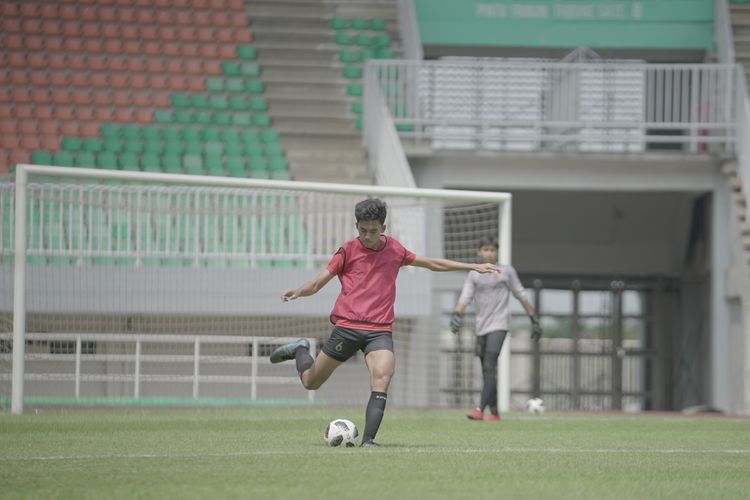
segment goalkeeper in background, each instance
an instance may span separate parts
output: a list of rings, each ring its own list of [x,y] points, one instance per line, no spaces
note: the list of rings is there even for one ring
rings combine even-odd
[[[331,375],[336,368],[360,350],[364,353],[366,365],[370,374],[371,395],[366,409],[365,424],[361,447],[378,447],[374,439],[383,418],[388,388],[395,369],[392,334],[397,275],[401,267],[411,265],[435,271],[471,270],[476,273],[496,273],[500,269],[492,262],[472,264],[443,259],[417,256],[391,237],[384,235],[387,205],[379,199],[365,199],[355,206],[355,227],[359,236],[344,243],[333,256],[326,268],[311,281],[296,289],[286,291],[281,297],[284,302],[318,293],[334,276],[340,280],[341,290],[329,318],[335,327],[316,358],[311,357],[309,340],[301,339],[278,348],[270,354],[272,364],[294,359],[303,386],[308,389],[318,389]]]
[[[498,253],[498,244],[496,240],[487,237],[480,240],[477,254],[483,263],[496,263],[502,272],[483,275],[472,271],[467,277],[463,289],[451,318],[451,331],[456,335],[460,330],[465,309],[474,300],[476,309],[476,337],[475,352],[481,361],[483,380],[480,404],[466,416],[470,419],[494,421],[500,420],[497,402],[497,374],[498,358],[509,327],[509,298],[510,294],[520,301],[532,321],[532,338],[537,342],[543,333],[536,312],[525,296],[523,287],[513,266],[497,263]],[[489,414],[485,417],[484,410],[489,407]]]

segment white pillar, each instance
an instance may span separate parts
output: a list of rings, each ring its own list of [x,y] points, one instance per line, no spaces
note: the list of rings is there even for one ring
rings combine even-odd
[[[740,373],[731,374],[731,338],[728,318],[729,310],[726,295],[727,286],[726,275],[729,270],[729,249],[730,241],[728,227],[730,214],[729,207],[729,199],[726,182],[722,175],[717,175],[716,182],[712,195],[711,252],[711,314],[710,343],[711,347],[710,362],[711,369],[710,373],[711,405],[724,411],[732,411],[732,397],[730,389],[732,376],[740,376]]]
[[[27,173],[24,167],[19,166],[16,171],[15,228],[14,277],[14,285],[13,348],[11,412],[18,415],[23,413],[25,341],[26,299],[26,198]]]

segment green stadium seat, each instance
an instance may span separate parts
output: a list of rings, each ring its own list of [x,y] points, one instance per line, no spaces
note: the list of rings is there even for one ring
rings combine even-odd
[[[351,107],[351,111],[355,114],[359,115],[362,114],[363,110],[363,101],[361,100],[356,100],[352,102]]]
[[[261,134],[259,134],[257,130],[253,129],[244,129],[239,131],[239,135],[240,141],[246,144],[250,143],[251,144],[261,144]]]
[[[391,45],[391,40],[389,35],[385,33],[379,33],[373,38],[372,43],[374,47],[386,47]]]
[[[329,20],[329,26],[331,29],[338,30],[346,29],[348,26],[348,22],[343,17],[335,16]]]
[[[208,125],[214,123],[214,116],[213,112],[206,110],[202,111],[197,111],[195,114],[195,121],[194,119],[195,124],[204,125]]]
[[[236,50],[236,54],[239,59],[246,60],[255,60],[257,57],[257,52],[254,46],[250,45],[238,45]]]
[[[211,95],[209,98],[209,108],[215,110],[225,110],[229,108],[229,103],[227,97],[223,95]]]
[[[120,129],[120,134],[123,138],[128,139],[140,139],[141,135],[140,132],[140,128],[136,125],[128,124],[126,125],[122,125]]]
[[[184,153],[185,149],[183,142],[178,140],[169,140],[164,142],[162,150],[165,154],[169,154],[180,155]]]
[[[63,137],[61,140],[61,146],[63,151],[70,152],[77,152],[81,150],[81,140],[76,137]]]
[[[350,83],[352,84],[347,84],[346,88],[346,92],[348,96],[357,97],[362,97],[363,93],[362,84],[358,83]]]
[[[183,93],[175,93],[170,96],[170,101],[172,106],[178,108],[185,108],[190,107],[191,103],[191,99],[190,95]]]
[[[52,164],[56,166],[66,166],[70,167],[74,165],[74,161],[73,156],[70,152],[66,151],[58,151],[53,154],[52,160]]]
[[[386,23],[384,19],[376,17],[377,18],[374,18],[370,19],[370,29],[374,31],[384,31],[386,28]]]
[[[174,113],[174,117],[175,123],[182,124],[192,124],[195,118],[195,113],[189,110],[178,109]]]
[[[223,155],[210,154],[205,156],[205,171],[207,175],[220,176],[225,176],[226,174],[224,170],[223,163]]]
[[[268,164],[268,168],[272,171],[287,170],[288,168],[286,161],[283,157],[274,157],[269,159]]]
[[[349,34],[342,31],[338,31],[334,37],[334,42],[338,45],[353,45],[354,41],[353,37]]]
[[[201,155],[186,154],[183,158],[183,167],[186,174],[193,175],[204,175],[203,164],[203,159]]]
[[[244,158],[240,155],[232,155],[228,154],[226,160],[226,167],[230,176],[237,177],[245,177],[245,167]]]
[[[252,114],[248,112],[237,111],[232,113],[232,124],[238,126],[249,126],[253,124],[252,119]]]
[[[395,125],[395,129],[400,132],[408,132],[413,131],[413,125],[405,123],[396,123]]]
[[[268,170],[268,162],[262,155],[257,157],[248,157],[248,169],[252,171],[263,170],[265,171]]]
[[[354,37],[354,43],[359,46],[363,47],[367,47],[374,43],[374,38],[364,33],[357,33]]]
[[[362,117],[357,117],[355,120],[355,128],[360,131],[363,130],[363,121]]]
[[[186,142],[185,144],[184,151],[186,155],[202,155],[204,151],[203,148],[205,143],[199,142]]]
[[[272,170],[270,173],[270,178],[276,180],[291,180],[291,178],[290,174],[288,170]]]
[[[256,78],[260,76],[260,67],[257,63],[244,61],[240,63],[240,72],[242,76],[249,77],[254,77]]]
[[[136,171],[140,171],[140,159],[138,155],[131,152],[119,154],[119,164],[122,170]]]
[[[174,115],[174,111],[167,109],[157,109],[154,113],[154,122],[162,124],[170,124],[175,123]]]
[[[164,147],[161,140],[151,138],[149,139],[144,139],[143,144],[143,149],[144,153],[152,153],[157,155],[161,153]]]
[[[240,63],[235,61],[224,61],[221,65],[222,74],[225,76],[240,76],[241,74]]]
[[[179,174],[183,173],[182,164],[182,160],[181,155],[177,154],[166,154],[162,157],[162,161],[163,167],[165,172],[173,174]]]
[[[190,96],[190,106],[195,109],[205,109],[209,108],[209,99],[207,95],[203,94],[194,94]]]
[[[354,63],[360,61],[360,51],[347,49],[343,49],[339,51],[338,56],[339,61],[343,63]]]
[[[254,97],[249,100],[250,109],[255,112],[266,111],[268,110],[268,104],[267,100],[263,97]]]
[[[221,141],[221,130],[217,128],[208,126],[203,128],[199,129],[199,139],[206,142],[211,141]]]
[[[83,151],[77,154],[75,160],[75,166],[86,168],[96,168],[96,156],[93,152]]]
[[[159,155],[148,153],[141,156],[141,163],[144,171],[149,172],[161,172],[161,163]]]
[[[240,134],[238,130],[229,128],[219,130],[219,140],[225,143],[235,142],[239,142],[240,138]]]
[[[244,151],[244,147],[243,147],[241,142],[237,141],[230,141],[224,143],[225,148],[224,150],[227,155],[242,155]]]
[[[181,129],[177,127],[166,127],[161,130],[162,137],[165,141],[170,140],[180,140],[181,136]]]
[[[254,79],[246,79],[244,82],[244,90],[249,93],[253,93],[255,94],[264,92],[264,84],[260,80]]]
[[[355,17],[350,19],[350,25],[352,29],[359,30],[369,30],[371,26],[370,20],[363,18],[359,17]]]
[[[98,155],[97,163],[98,167],[103,169],[110,170],[114,170],[118,169],[117,156],[114,152],[104,151]]]
[[[232,117],[230,112],[226,111],[217,111],[213,113],[213,123],[216,125],[227,126],[232,124]]]
[[[213,92],[221,92],[225,91],[225,79],[222,77],[210,77],[206,79],[206,87],[208,91]]]
[[[235,93],[243,92],[244,88],[244,80],[241,78],[227,78],[225,88],[226,92]]]
[[[257,113],[252,116],[252,125],[259,127],[270,127],[271,123],[270,117],[265,113]]]
[[[96,153],[102,150],[102,145],[101,141],[97,138],[86,138],[82,143],[82,149],[83,151]]]
[[[233,111],[245,111],[250,109],[250,102],[244,96],[238,95],[232,95],[229,99],[229,108]]]
[[[181,130],[180,138],[186,142],[192,142],[196,141],[201,140],[202,136],[202,128],[196,127],[187,127]]]
[[[159,126],[148,125],[141,128],[141,134],[144,140],[162,140],[163,136],[163,130]]]
[[[377,59],[394,59],[394,52],[392,49],[385,47],[380,47],[375,50],[373,57]]]
[[[50,152],[43,150],[39,150],[31,152],[31,163],[38,165],[52,165],[52,155]]]
[[[211,154],[212,155],[223,155],[224,151],[224,143],[219,141],[209,141],[204,144],[204,151],[207,155]]]
[[[361,79],[363,74],[361,66],[346,65],[342,70],[342,74],[345,79]]]
[[[123,147],[122,151],[126,153],[141,153],[143,150],[143,144],[139,138],[126,138],[123,143]]]
[[[277,143],[279,142],[279,136],[277,132],[273,130],[267,129],[261,132],[260,136],[264,144]]]
[[[114,153],[118,153],[122,151],[122,144],[121,140],[119,136],[110,136],[103,138],[102,151],[110,152]]]
[[[120,127],[115,124],[103,124],[99,128],[101,136],[105,138],[120,137]]]

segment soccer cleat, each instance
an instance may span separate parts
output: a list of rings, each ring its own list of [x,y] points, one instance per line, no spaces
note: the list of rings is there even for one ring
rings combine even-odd
[[[360,444],[360,447],[367,448],[378,448],[381,446],[380,445],[371,440],[367,441],[365,441]]]
[[[498,415],[495,415],[491,413],[484,418],[484,420],[489,421],[500,421],[501,419],[502,418]]]
[[[309,350],[310,344],[307,339],[300,339],[296,341],[279,347],[271,353],[270,358],[271,363],[278,363],[284,361],[295,359],[295,352],[297,348],[303,347]]]
[[[467,418],[471,420],[483,420],[484,416],[482,409],[479,407],[477,407],[469,413],[467,414]]]

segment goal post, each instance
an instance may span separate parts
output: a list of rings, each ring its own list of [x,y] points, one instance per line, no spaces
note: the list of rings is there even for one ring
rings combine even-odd
[[[11,413],[23,413],[24,401],[139,401],[161,397],[165,401],[272,401],[276,399],[310,401],[313,396],[302,389],[291,366],[267,365],[267,349],[290,338],[308,337],[319,346],[331,330],[327,318],[339,287],[330,285],[317,296],[283,305],[280,293],[313,277],[343,242],[355,236],[353,205],[365,197],[382,197],[388,204],[387,232],[417,254],[475,262],[477,241],[488,234],[500,239],[499,260],[510,263],[511,196],[506,193],[336,184],[18,165],[13,181],[0,190],[3,225],[14,226],[0,242],[0,272],[13,279],[12,305],[0,295],[0,313],[13,316],[12,335],[0,333],[0,360],[11,361],[10,374],[0,369],[6,387],[9,380]],[[399,275],[394,336],[399,363],[391,392],[396,406],[444,406],[444,361],[438,361],[451,337],[447,330],[446,297],[439,294],[428,271],[410,268]],[[366,376],[361,366],[352,366],[331,388],[318,391],[322,400],[335,404],[359,404],[362,391],[344,388],[357,377]],[[507,341],[501,355],[499,402],[501,409],[509,409],[509,350]],[[0,382],[0,397],[8,394]],[[460,289],[452,288],[453,301]]]

